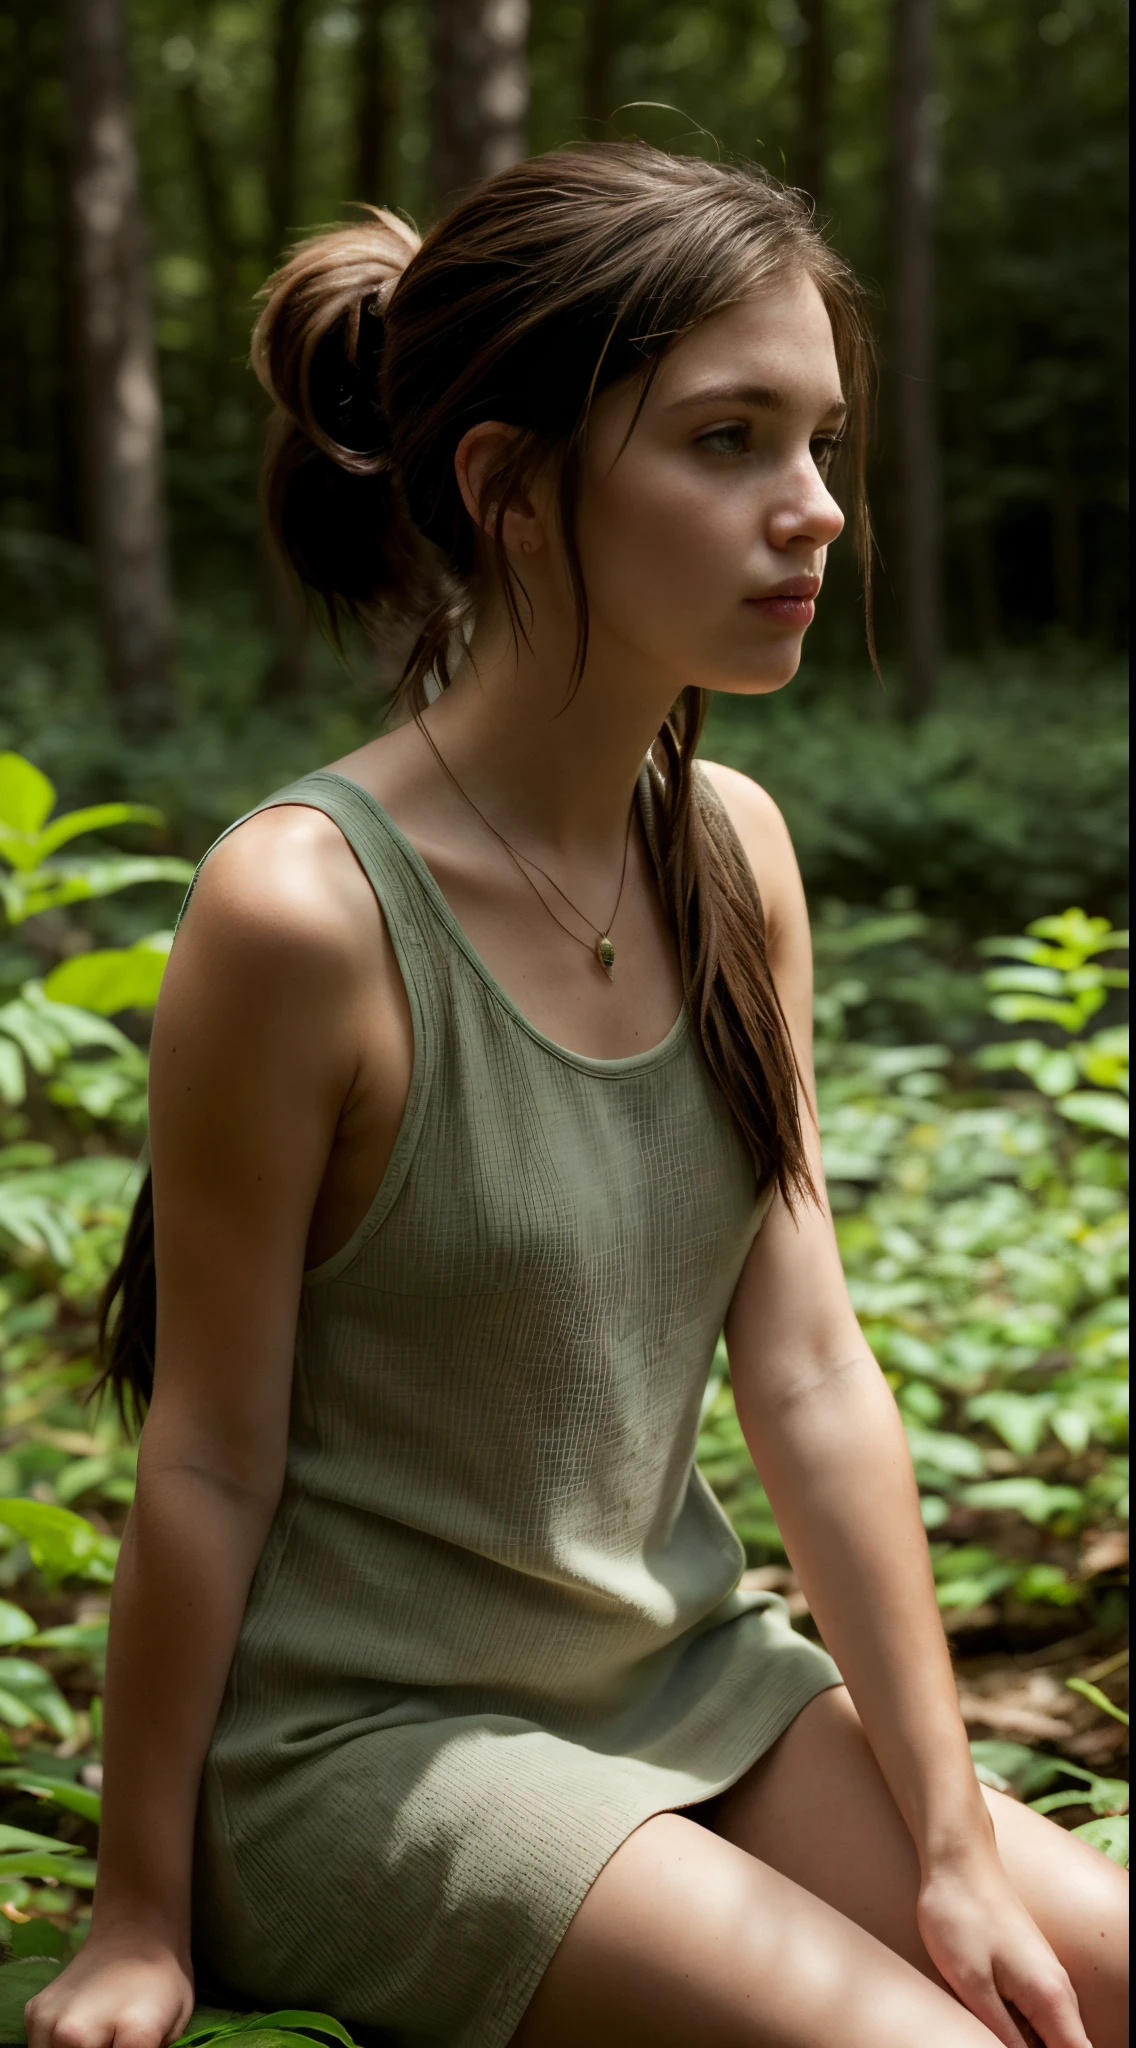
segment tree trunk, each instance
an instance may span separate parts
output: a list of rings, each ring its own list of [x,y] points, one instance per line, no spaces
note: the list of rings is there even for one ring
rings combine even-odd
[[[1053,438],[1054,456],[1051,493],[1052,542],[1057,621],[1068,634],[1074,635],[1080,630],[1082,610],[1082,580],[1079,512],[1075,468],[1070,455],[1070,441],[1066,419],[1059,418]]]
[[[87,496],[108,681],[123,723],[137,732],[161,729],[174,721],[171,667],[173,624],[163,481],[162,419],[147,273],[139,174],[132,127],[122,0],[70,0],[67,20],[69,115],[73,152],[71,189],[77,276]]]
[[[213,329],[211,353],[205,370],[214,409],[221,404],[227,383],[229,365],[235,352],[232,346],[234,320],[239,306],[237,246],[224,171],[210,128],[208,114],[198,75],[191,71],[180,86],[178,94],[184,118],[212,284]]]
[[[617,42],[616,0],[589,0],[586,18],[583,73],[583,104],[589,135],[594,138],[603,130],[613,115],[613,65]]]
[[[898,444],[899,521],[902,537],[903,711],[911,719],[922,717],[935,702],[942,636],[940,471],[934,353],[935,303],[934,238],[938,174],[938,112],[934,97],[935,0],[894,0],[891,111],[892,247],[891,310],[895,419]]]
[[[397,101],[397,79],[395,53],[387,19],[390,12],[390,0],[359,0],[359,33],[356,48],[358,73],[354,196],[357,200],[391,206],[395,197],[393,150],[394,130]]]
[[[526,154],[529,105],[527,46],[530,14],[529,0],[433,0],[432,178],[435,201],[440,210],[474,184],[522,158]]]
[[[796,154],[795,181],[820,205],[828,140],[828,112],[830,61],[828,39],[827,0],[800,0],[800,13],[805,33],[800,49],[799,100],[799,128]]]
[[[269,113],[266,163],[268,255],[269,267],[276,267],[298,226],[298,162],[301,104],[301,76],[308,15],[308,0],[277,0],[273,46],[273,87]]]

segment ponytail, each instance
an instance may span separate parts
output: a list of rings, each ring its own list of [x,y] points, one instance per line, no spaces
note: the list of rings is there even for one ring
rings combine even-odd
[[[134,1205],[118,1262],[109,1276],[100,1300],[97,1331],[98,1374],[88,1394],[93,1401],[109,1390],[128,1436],[138,1432],[153,1393],[157,1315],[152,1174],[148,1170]]]

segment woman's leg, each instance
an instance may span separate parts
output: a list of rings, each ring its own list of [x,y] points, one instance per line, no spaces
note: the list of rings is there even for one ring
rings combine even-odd
[[[685,2048],[915,2048],[993,2048],[993,2035],[911,1965],[819,1898],[703,1826],[667,1812],[647,1821],[616,1851],[584,1899],[512,2040],[516,2048]]]
[[[845,1689],[834,1687],[812,1700],[770,1751],[716,1804],[712,1824],[723,1837],[776,1869],[859,1924],[913,1966],[939,1982],[918,1935],[915,1912],[918,1882],[916,1852]],[[987,1793],[1003,1863],[1020,1897],[1062,1962],[1076,1989],[1084,2023],[1095,2048],[1117,2048],[1126,2034],[1128,1879],[1123,1871],[1060,1827],[1001,1794]]]

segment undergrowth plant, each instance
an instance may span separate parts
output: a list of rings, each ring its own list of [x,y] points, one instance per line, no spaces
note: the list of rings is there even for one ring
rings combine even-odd
[[[985,971],[937,962],[919,908],[896,895],[876,914],[832,906],[817,919],[817,1067],[826,1167],[844,1263],[860,1320],[893,1389],[911,1441],[941,1606],[949,1619],[983,1614],[1008,1627],[1066,1611],[1071,1626],[1119,1597],[1118,1574],[1095,1567],[1102,1536],[1115,1545],[1127,1517],[1125,1341],[1127,1036],[1109,1009],[1121,999],[1123,934],[1077,910],[1036,921],[1023,936],[987,942]],[[169,931],[124,948],[85,948],[70,924],[68,953],[40,979],[22,979],[0,1011],[0,1442],[0,1945],[0,2042],[19,2039],[10,2017],[84,1937],[94,1876],[100,1793],[101,1690],[109,1594],[123,1519],[134,1492],[134,1454],[109,1411],[88,1408],[96,1303],[129,1216],[145,1112],[144,1015],[157,997]],[[155,825],[147,807],[102,804],[52,819],[52,786],[28,761],[0,756],[0,855],[8,929],[140,881],[185,884],[190,866],[163,856],[61,852],[89,833]],[[1126,1858],[1126,1785],[1082,1766],[1007,1742],[974,1744],[978,1773],[1053,1812],[1088,1806],[1084,1832],[1110,1855]],[[706,1397],[698,1457],[757,1566],[784,1563],[784,1548],[739,1429],[721,1348]],[[340,2023],[316,2014],[201,2014],[186,2041],[348,2041]],[[945,1003],[966,1027],[914,1045],[898,1041],[911,1014],[939,1014]],[[1104,1715],[1121,1712],[1091,1681],[1074,1680]],[[986,1014],[985,1043],[965,1050]]]

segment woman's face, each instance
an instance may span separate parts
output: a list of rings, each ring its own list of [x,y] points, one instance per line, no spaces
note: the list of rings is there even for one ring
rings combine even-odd
[[[594,409],[581,490],[578,532],[595,654],[637,670],[674,671],[675,681],[733,693],[778,689],[795,674],[830,546],[845,523],[824,479],[845,411],[828,314],[813,281],[799,274],[707,320],[664,355],[631,438],[623,448],[638,392],[627,384],[605,393]]]

